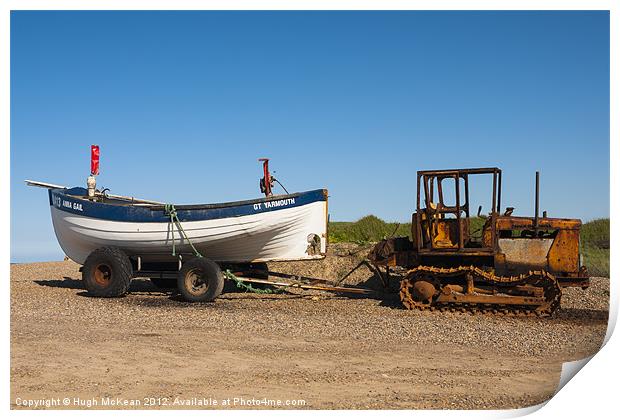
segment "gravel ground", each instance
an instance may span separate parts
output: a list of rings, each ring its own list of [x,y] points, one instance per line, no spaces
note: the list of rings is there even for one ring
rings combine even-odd
[[[114,299],[90,298],[82,289],[78,265],[68,261],[11,265],[11,395],[13,408],[21,408],[24,400],[59,399],[61,408],[88,407],[87,400],[95,408],[110,408],[101,400],[107,398],[140,402],[139,408],[222,408],[222,401],[230,398],[232,408],[258,408],[248,403],[252,398],[288,401],[303,399],[305,408],[517,408],[541,403],[552,396],[558,382],[562,362],[584,358],[598,351],[605,334],[608,314],[609,279],[593,278],[589,290],[564,289],[561,309],[550,319],[523,318],[453,313],[430,313],[402,310],[391,294],[370,298],[345,298],[321,292],[298,292],[276,295],[225,293],[213,304],[190,304],[180,301],[174,292],[158,290],[146,280],[133,280],[130,296]],[[353,246],[336,246],[326,260],[316,262],[271,264],[270,270],[329,278],[338,278],[355,265],[364,251]],[[377,283],[368,270],[360,269],[347,283],[371,285]],[[71,398],[68,406],[62,405],[62,398]],[[219,406],[203,404],[219,400]]]

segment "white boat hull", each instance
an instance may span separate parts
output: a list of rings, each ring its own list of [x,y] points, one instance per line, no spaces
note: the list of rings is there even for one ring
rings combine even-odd
[[[207,220],[185,221],[180,223],[191,243],[203,256],[219,262],[258,262],[315,259],[323,258],[326,251],[327,241],[327,200],[260,213]],[[82,265],[89,254],[98,247],[109,246],[118,247],[131,257],[139,257],[144,261],[175,261],[180,253],[189,257],[193,252],[191,246],[184,238],[177,225],[170,222],[131,222],[101,219],[63,210],[60,206],[51,205],[51,212],[54,229],[60,245],[67,256]],[[176,257],[172,255],[174,243]]]

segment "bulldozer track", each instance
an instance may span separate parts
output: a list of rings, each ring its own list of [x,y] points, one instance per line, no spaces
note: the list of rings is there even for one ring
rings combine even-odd
[[[409,270],[400,284],[400,300],[407,309],[415,309],[427,311],[483,313],[501,314],[509,316],[536,316],[541,317],[550,316],[560,307],[561,289],[557,280],[553,275],[543,270],[531,271],[525,274],[510,277],[498,276],[474,266],[463,266],[455,268],[444,268],[428,266],[420,266]],[[417,281],[432,285],[432,299],[428,291],[429,298],[424,302],[412,291]],[[464,294],[464,278],[469,278],[472,285],[485,288],[485,293],[480,294],[469,290]],[[522,287],[523,292],[516,295],[514,291]],[[482,302],[467,302],[467,300],[481,300]],[[452,289],[460,289],[461,293],[456,293]]]

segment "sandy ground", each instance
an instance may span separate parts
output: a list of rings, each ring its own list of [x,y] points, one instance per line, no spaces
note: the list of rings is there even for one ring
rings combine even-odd
[[[319,408],[336,409],[359,408],[517,408],[538,404],[550,398],[557,387],[562,362],[581,359],[598,351],[604,336],[608,317],[609,279],[594,278],[590,290],[565,289],[561,308],[552,319],[542,319],[405,311],[389,296],[349,299],[322,293],[299,292],[277,295],[226,293],[213,304],[186,304],[172,292],[157,289],[147,280],[133,280],[130,296],[113,299],[90,298],[82,289],[79,266],[71,262],[11,265],[11,407],[52,408],[227,408]],[[316,263],[274,264],[270,269],[333,278],[346,272],[359,258],[348,251]],[[368,271],[360,270],[349,283],[373,284]]]

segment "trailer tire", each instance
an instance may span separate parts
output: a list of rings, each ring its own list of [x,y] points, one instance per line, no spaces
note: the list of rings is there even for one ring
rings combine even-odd
[[[133,274],[132,266],[129,258],[124,252],[115,247],[102,247],[91,252],[84,263],[82,271],[82,279],[89,294],[99,297],[117,297],[125,295],[128,291]]]
[[[150,278],[151,283],[156,287],[160,289],[176,289],[177,287],[177,279],[173,278]]]
[[[178,274],[177,283],[178,290],[184,299],[191,302],[210,302],[214,300],[221,294],[224,284],[224,278],[220,267],[214,262],[208,259],[201,257],[197,257],[184,264]]]

